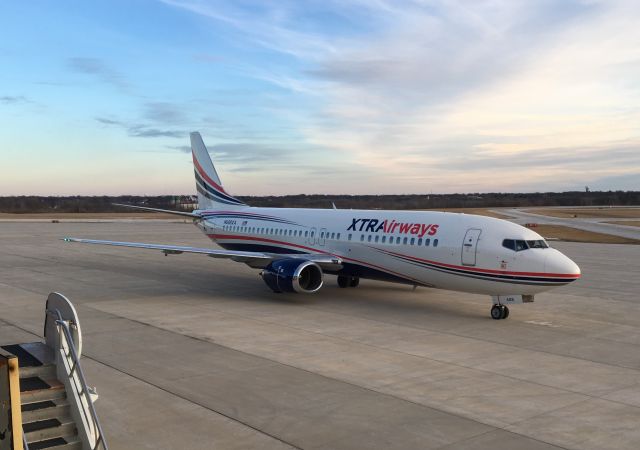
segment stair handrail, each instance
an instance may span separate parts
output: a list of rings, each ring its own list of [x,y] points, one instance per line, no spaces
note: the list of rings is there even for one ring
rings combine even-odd
[[[81,409],[88,424],[90,418],[97,433],[95,439],[95,443],[91,450],[96,450],[101,443],[104,450],[108,450],[108,448],[101,425],[91,398],[90,393],[77,353],[70,329],[67,321],[63,320],[61,313],[57,310],[48,310],[46,311],[57,315],[56,323],[62,330],[69,352],[66,352],[60,340],[59,347],[64,351],[66,356],[71,356],[73,363],[69,376],[71,378],[76,370],[81,385],[82,391],[77,394],[84,396],[88,406],[90,417],[87,417],[87,413],[84,407]]]
[[[23,450],[29,450],[28,441],[27,443],[26,434],[24,431],[24,426],[23,428],[22,436],[23,440]]]

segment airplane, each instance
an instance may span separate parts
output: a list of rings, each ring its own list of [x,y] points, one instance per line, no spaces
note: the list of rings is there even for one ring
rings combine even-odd
[[[251,207],[227,192],[223,186],[200,134],[194,131],[190,136],[199,209],[189,212],[175,211],[132,205],[119,205],[145,210],[174,214],[191,218],[196,226],[221,249],[87,239],[67,237],[64,241],[159,250],[166,255],[189,253],[230,259],[261,270],[260,275],[268,287],[278,293],[314,293],[322,288],[327,274],[336,275],[339,288],[357,288],[361,279],[370,279],[492,296],[490,315],[495,320],[506,319],[509,315],[508,305],[533,302],[535,294],[573,282],[581,277],[580,268],[564,254],[548,245],[544,238],[530,229],[505,220],[469,214],[428,211],[369,210],[331,209],[273,208]]]

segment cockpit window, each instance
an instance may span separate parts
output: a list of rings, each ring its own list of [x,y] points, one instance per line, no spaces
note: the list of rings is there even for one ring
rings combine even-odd
[[[524,240],[504,239],[502,245],[504,247],[517,252],[520,251],[526,250],[530,248],[548,248],[547,243],[543,240],[530,240],[526,241]]]
[[[504,247],[509,249],[515,251],[515,240],[511,239],[504,239],[502,244],[503,246]]]
[[[522,240],[516,240],[515,243],[515,250],[518,251],[522,251],[528,249],[528,247],[526,241]]]
[[[548,244],[543,240],[527,240],[527,245],[528,243],[529,248],[548,248]]]

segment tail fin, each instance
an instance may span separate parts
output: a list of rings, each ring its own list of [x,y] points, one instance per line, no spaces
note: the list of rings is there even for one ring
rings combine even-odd
[[[199,204],[199,209],[214,209],[243,207],[248,205],[229,195],[224,189],[199,132],[191,132],[190,136],[195,178]]]

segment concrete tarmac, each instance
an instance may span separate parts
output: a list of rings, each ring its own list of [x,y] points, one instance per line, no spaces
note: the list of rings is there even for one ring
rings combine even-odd
[[[333,276],[316,296],[272,294],[255,271],[241,264],[194,255],[165,256],[153,251],[64,243],[58,239],[67,236],[200,246],[210,245],[193,225],[178,223],[0,223],[0,344],[40,340],[44,316],[44,300],[50,291],[61,291],[77,305],[84,333],[84,365],[90,385],[95,385],[101,397],[96,405],[112,449],[275,449],[294,448],[317,449],[637,449],[640,442],[640,246],[552,243],[582,266],[583,278],[574,284],[537,296],[534,304],[513,306],[508,320],[496,321],[489,318],[489,297],[365,281],[356,289],[338,289]]]

